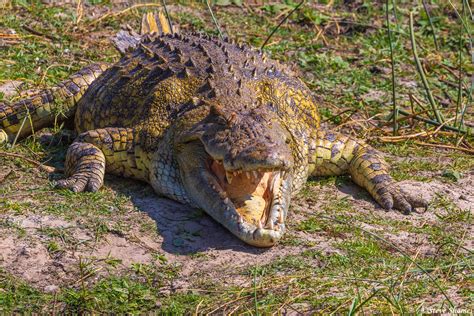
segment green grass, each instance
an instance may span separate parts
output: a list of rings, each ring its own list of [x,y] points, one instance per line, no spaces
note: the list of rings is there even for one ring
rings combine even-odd
[[[448,309],[450,299],[457,308],[470,309],[469,283],[472,272],[472,250],[466,250],[472,218],[470,210],[461,208],[441,192],[431,204],[432,217],[397,217],[380,210],[359,210],[361,204],[326,192],[349,183],[348,177],[312,178],[292,205],[288,232],[278,248],[293,251],[268,263],[201,271],[199,266],[185,281],[191,282],[187,289],[174,289],[173,284],[184,279],[180,266],[167,260],[166,249],[150,250],[152,261],[145,263],[136,261],[124,269],[122,260],[109,255],[102,257],[76,257],[74,279],[58,283],[57,292],[51,293],[0,268],[0,313],[116,313],[139,314],[157,312],[165,314],[216,313],[235,313],[253,315],[278,312],[339,313],[419,313],[428,308]],[[456,177],[445,176],[444,170],[461,173],[461,180],[474,166],[473,158],[465,153],[422,147],[411,141],[389,144],[378,142],[377,137],[391,130],[390,125],[384,130],[367,123],[367,119],[376,115],[374,124],[383,123],[391,110],[391,86],[389,50],[383,6],[369,1],[335,2],[329,7],[323,7],[331,1],[319,1],[319,5],[307,4],[278,29],[265,48],[274,58],[297,65],[303,79],[320,101],[322,118],[329,126],[360,137],[387,154],[396,180],[440,181],[456,186]],[[106,178],[106,187],[95,193],[76,193],[52,188],[60,174],[48,175],[21,159],[0,157],[0,177],[8,175],[0,181],[0,240],[6,236],[26,242],[36,241],[46,248],[50,259],[57,260],[81,247],[91,249],[112,237],[125,238],[129,244],[143,240],[161,240],[155,222],[135,207],[129,193],[132,189],[143,195],[152,194],[152,190],[114,178]],[[119,56],[107,39],[126,23],[137,29],[144,9],[134,10],[93,23],[94,19],[111,9],[118,10],[110,1],[93,1],[78,25],[75,5],[59,7],[45,5],[38,1],[14,1],[0,16],[1,33],[6,29],[13,29],[19,34],[20,40],[3,48],[0,63],[0,83],[14,79],[26,82],[21,89],[46,87],[57,83],[73,72],[94,61],[116,61]],[[416,9],[415,33],[420,56],[433,92],[446,117],[454,117],[457,94],[458,50],[459,23],[447,1],[432,1],[437,4],[430,9],[440,47],[436,52],[427,17],[421,6],[397,2],[399,21],[392,25],[396,68],[398,106],[410,110],[409,94],[414,94],[426,107],[425,92],[417,77],[408,36],[408,15],[410,10]],[[215,1],[214,12],[226,34],[235,39],[259,47],[276,24],[297,2],[292,1],[248,7],[225,6],[225,1]],[[67,143],[41,143],[38,137],[30,137],[13,147],[2,145],[1,150],[13,152],[59,167],[63,164]],[[184,30],[197,30],[216,35],[217,32],[203,2],[176,1],[183,10],[170,10],[173,20],[178,21]],[[21,220],[35,216],[56,218],[70,223],[71,227],[56,226],[22,227]],[[189,259],[204,265],[216,259],[218,250],[181,255],[184,261]],[[465,86],[474,70],[467,51],[463,50],[461,60]],[[413,133],[428,128],[425,124],[404,122],[399,128]],[[456,135],[436,135],[436,142],[453,143]],[[177,239],[199,236],[199,232],[191,233],[182,229]],[[25,24],[44,35],[34,35],[24,29]],[[58,141],[62,131],[51,129]],[[461,103],[468,104],[466,88]],[[191,217],[202,218],[202,212],[195,212]],[[370,200],[364,192],[357,199]],[[464,120],[472,122],[472,110]],[[83,241],[79,232],[91,238]],[[232,283],[233,279],[239,280],[239,287]],[[466,136],[465,141],[472,142],[472,136]],[[418,247],[417,239],[427,249]],[[422,110],[415,104],[414,111]]]

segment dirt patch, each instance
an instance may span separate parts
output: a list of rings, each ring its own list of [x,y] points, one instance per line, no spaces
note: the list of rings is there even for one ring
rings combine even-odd
[[[14,274],[40,288],[77,283],[79,263],[89,260],[101,274],[107,274],[106,259],[113,259],[120,263],[113,273],[118,273],[135,263],[156,264],[155,252],[163,254],[170,263],[180,266],[180,278],[169,286],[174,290],[186,289],[199,280],[210,279],[226,284],[238,285],[249,280],[239,277],[242,270],[252,266],[265,265],[278,259],[310,249],[315,249],[324,253],[340,252],[334,245],[342,240],[344,236],[332,236],[322,233],[309,233],[295,229],[300,222],[323,211],[322,207],[330,196],[334,201],[345,198],[351,201],[354,210],[370,216],[400,221],[409,221],[415,226],[430,225],[437,222],[437,213],[448,212],[442,208],[406,216],[394,211],[386,212],[379,207],[354,184],[346,183],[338,187],[331,185],[312,188],[312,194],[294,200],[289,220],[288,238],[294,237],[305,242],[295,245],[282,244],[268,249],[260,249],[246,245],[205,214],[172,201],[154,195],[152,190],[132,181],[127,181],[126,193],[131,195],[134,207],[140,211],[139,216],[154,223],[159,233],[155,235],[132,226],[124,236],[110,231],[99,240],[95,240],[93,232],[74,222],[55,216],[39,214],[19,215],[8,214],[0,217],[5,225],[1,225],[0,266],[10,273]],[[472,210],[474,205],[473,176],[469,174],[458,183],[444,183],[437,180],[427,183],[402,181],[403,190],[420,194],[429,201],[440,195],[446,196],[459,208]],[[411,232],[391,232],[376,224],[361,223],[364,229],[379,233],[385,230],[384,237],[409,253],[427,256],[433,255],[435,251],[434,245],[424,235]],[[67,231],[73,243],[52,250],[51,237],[46,234],[53,229]],[[466,241],[472,240],[472,236],[467,236]]]

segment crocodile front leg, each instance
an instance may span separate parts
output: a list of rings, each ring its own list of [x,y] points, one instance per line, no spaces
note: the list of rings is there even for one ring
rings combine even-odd
[[[75,192],[88,191],[95,192],[102,186],[105,172],[111,173],[116,175],[134,178],[139,180],[148,181],[149,174],[147,156],[137,144],[137,133],[132,128],[104,128],[81,133],[68,150],[66,158],[65,171],[67,179],[58,181],[57,187],[62,188],[68,188]]]
[[[386,209],[390,209],[395,208],[407,214],[417,207],[426,207],[427,203],[422,199],[403,192],[398,185],[389,174],[389,167],[378,151],[363,142],[344,135],[343,134],[327,131],[319,130],[316,132],[312,158],[310,160],[311,176],[319,176],[338,175],[346,173],[350,174],[353,181],[367,190],[378,203]]]

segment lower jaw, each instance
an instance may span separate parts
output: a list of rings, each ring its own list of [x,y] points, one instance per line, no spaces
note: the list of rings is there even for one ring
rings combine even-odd
[[[262,248],[274,246],[279,241],[286,231],[286,227],[284,223],[280,224],[278,230],[263,228],[259,228],[245,221],[241,221],[241,216],[235,208],[228,208],[219,200],[222,203],[209,204],[210,197],[202,194],[202,191],[195,200],[205,212],[218,222],[225,227],[234,235],[244,242],[250,245]],[[289,195],[286,195],[279,212],[283,212],[285,219],[286,216],[290,199]]]
[[[253,229],[253,232],[251,229],[246,233],[242,235],[237,235],[241,240],[253,246],[260,247],[270,247],[275,245],[281,238],[284,234],[286,229],[284,224],[280,224],[280,230],[277,231],[268,229]]]

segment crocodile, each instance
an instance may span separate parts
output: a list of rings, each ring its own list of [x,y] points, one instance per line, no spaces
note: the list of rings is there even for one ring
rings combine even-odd
[[[175,32],[159,18],[160,31],[137,36],[123,36],[122,58],[114,64],[98,63],[86,67],[56,86],[19,101],[0,104],[0,139],[11,142],[25,137],[42,128],[71,120],[78,135],[67,151],[65,165],[66,178],[57,181],[57,187],[70,189],[75,192],[99,190],[104,183],[104,173],[137,179],[149,183],[157,194],[204,211],[244,242],[259,247],[269,247],[277,243],[285,233],[290,201],[302,188],[309,177],[349,174],[354,182],[368,191],[378,204],[387,210],[394,209],[407,213],[427,203],[421,198],[405,193],[389,174],[389,167],[380,153],[362,140],[321,128],[317,102],[309,89],[290,68],[270,58],[264,52],[233,41],[196,33]]]

